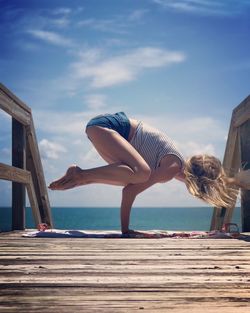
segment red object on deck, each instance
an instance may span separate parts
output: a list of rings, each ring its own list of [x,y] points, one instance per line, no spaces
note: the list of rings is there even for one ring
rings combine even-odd
[[[239,237],[240,234],[238,225],[235,223],[227,223],[225,224],[224,224],[222,228],[222,232],[224,232],[228,234],[232,237]]]
[[[47,224],[45,223],[41,223],[37,225],[37,229],[40,231],[44,231],[48,229],[49,228]]]

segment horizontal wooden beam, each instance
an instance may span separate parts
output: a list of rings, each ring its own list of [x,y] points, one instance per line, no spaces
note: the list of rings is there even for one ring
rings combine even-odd
[[[37,224],[41,223],[41,217],[37,201],[33,183],[30,172],[19,168],[0,163],[0,179],[11,181],[13,182],[25,184],[28,194],[30,203],[32,210],[33,215],[35,224],[37,225]]]
[[[6,180],[19,183],[28,184],[31,182],[31,175],[29,171],[25,170],[15,167],[0,163],[0,179]]]
[[[2,90],[0,88],[0,108],[10,115],[25,126],[30,125],[31,115],[26,109],[25,111],[21,105],[16,102],[11,98]]]

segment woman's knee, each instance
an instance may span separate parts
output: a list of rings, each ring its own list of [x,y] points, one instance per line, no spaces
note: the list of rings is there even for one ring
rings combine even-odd
[[[134,172],[135,176],[134,174],[135,183],[142,183],[148,181],[149,178],[151,174],[151,170],[149,166],[147,164],[143,164],[145,165],[136,166],[133,168]]]

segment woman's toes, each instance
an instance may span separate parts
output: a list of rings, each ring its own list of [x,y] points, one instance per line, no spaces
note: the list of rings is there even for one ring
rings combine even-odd
[[[77,186],[77,177],[76,179],[77,174],[80,170],[79,166],[73,165],[69,167],[65,175],[59,179],[51,183],[48,188],[49,188],[52,190],[63,190],[72,188],[76,186]]]

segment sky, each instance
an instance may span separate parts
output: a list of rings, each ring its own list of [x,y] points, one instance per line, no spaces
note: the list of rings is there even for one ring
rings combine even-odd
[[[83,168],[101,166],[105,164],[95,151],[85,134],[85,125],[90,118],[98,114],[124,111],[130,117],[142,120],[163,131],[172,138],[185,157],[201,153],[213,154],[222,160],[224,153],[232,111],[250,92],[250,0],[59,0],[26,0],[18,1],[0,0],[0,32],[1,38],[0,61],[0,74],[1,82],[31,107],[47,184],[64,173],[69,165],[76,164]],[[67,191],[49,191],[51,206],[120,206],[121,187],[107,186],[98,184],[81,187]],[[188,194],[184,184],[174,180],[166,184],[157,184],[137,197],[134,206],[200,206],[205,204]],[[0,110],[0,162],[11,164],[11,122],[9,117]],[[0,180],[0,206],[8,205],[11,200],[11,184]]]

